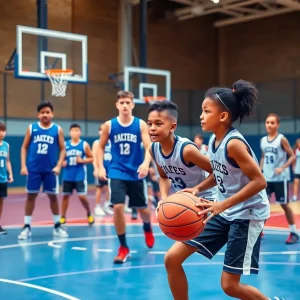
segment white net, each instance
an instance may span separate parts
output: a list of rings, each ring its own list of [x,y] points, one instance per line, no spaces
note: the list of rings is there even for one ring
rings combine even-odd
[[[66,92],[68,81],[64,78],[67,76],[68,76],[72,75],[73,71],[71,70],[47,70],[46,73],[49,78],[50,81],[52,86],[52,96],[59,97],[64,97],[66,96]]]

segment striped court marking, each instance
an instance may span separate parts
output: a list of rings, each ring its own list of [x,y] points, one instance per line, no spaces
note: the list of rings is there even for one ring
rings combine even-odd
[[[40,286],[27,283],[23,282],[10,280],[6,279],[0,278],[0,282],[22,286],[23,286],[34,289],[39,290],[62,297],[63,298],[71,300],[79,300],[79,298],[76,298],[67,294],[51,289]]]
[[[70,249],[74,250],[81,251],[85,251],[89,248],[83,247],[73,247]]]
[[[161,267],[165,268],[165,264],[156,264],[152,265],[130,266],[125,266],[110,268],[97,269],[81,271],[74,272],[62,273],[48,275],[36,277],[21,279],[17,281],[20,282],[24,282],[37,280],[44,279],[54,278],[78,275],[84,274],[99,273],[105,272],[120,271],[136,269],[142,269],[161,268]],[[182,265],[187,266],[197,266],[210,265],[208,266],[217,265],[223,265],[223,262],[215,262],[209,261],[211,262],[197,262],[185,263]],[[260,262],[260,265],[273,265],[294,266],[300,266],[300,263],[282,262]]]

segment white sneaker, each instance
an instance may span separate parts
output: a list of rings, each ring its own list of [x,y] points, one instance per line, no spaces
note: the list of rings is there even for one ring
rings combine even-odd
[[[132,209],[127,206],[128,205],[125,205],[124,210],[125,213],[130,213],[128,214],[132,213]]]
[[[18,239],[21,240],[26,240],[31,237],[32,234],[31,231],[30,227],[26,226],[24,226],[22,230],[18,236]]]
[[[59,227],[53,229],[53,236],[60,237],[67,237],[69,236],[66,230],[65,230],[59,226]]]
[[[293,202],[297,201],[297,196],[293,195],[295,196],[292,196],[292,200]]]
[[[105,212],[103,210],[100,205],[96,205],[94,209],[94,212],[95,216],[105,216]]]
[[[113,215],[113,210],[108,206],[110,205],[108,201],[106,201],[103,206],[103,210],[106,214],[111,215]]]

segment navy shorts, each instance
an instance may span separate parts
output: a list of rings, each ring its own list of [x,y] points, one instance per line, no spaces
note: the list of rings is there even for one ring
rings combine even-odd
[[[73,192],[74,189],[78,195],[86,195],[87,193],[87,182],[86,180],[78,181],[65,181],[64,179],[63,184],[63,189],[62,194],[65,195],[71,195]]]
[[[7,196],[7,183],[5,182],[1,183],[0,184],[0,198],[6,198]]]
[[[58,176],[54,173],[53,172],[41,173],[29,172],[27,179],[26,187],[28,193],[36,193],[40,192],[40,188],[42,184],[43,188],[42,192],[49,194],[58,194],[59,192],[59,183]]]
[[[197,248],[197,252],[211,259],[227,243],[227,247],[224,260],[223,270],[229,273],[246,275],[253,274],[257,274],[259,270],[259,256],[261,237],[260,235],[263,229],[265,221],[257,220],[247,220],[237,219],[233,221],[229,221],[219,215],[215,215],[206,225],[203,232],[195,239],[185,242],[187,244]]]
[[[276,203],[281,204],[287,204],[289,201],[289,193],[288,182],[286,181],[282,181],[278,182],[267,182],[267,186],[266,191],[269,198],[273,192],[274,192],[276,200]]]
[[[108,181],[106,180],[100,180],[99,177],[96,177],[95,179],[95,183],[96,187],[102,188],[103,187],[108,185]]]
[[[118,179],[109,179],[109,184],[110,202],[111,206],[118,204],[125,204],[126,194],[129,198],[129,202],[128,206],[131,208],[146,208],[148,204],[147,203],[148,198],[147,197],[147,185],[146,180],[131,181]]]
[[[300,179],[300,174],[294,174],[294,179]]]

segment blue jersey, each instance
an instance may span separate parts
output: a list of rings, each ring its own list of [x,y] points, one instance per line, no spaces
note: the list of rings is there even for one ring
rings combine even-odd
[[[2,140],[2,144],[0,146],[0,183],[4,183],[7,182],[7,159],[9,152],[9,145],[7,142],[3,141]]]
[[[40,123],[34,123],[30,125],[30,135],[31,135],[29,148],[28,151],[28,171],[36,173],[44,173],[51,172],[56,165],[58,160],[59,146],[58,140],[59,132],[59,126],[54,123],[48,128],[41,127]]]
[[[132,121],[129,125],[123,126],[120,123],[119,119],[115,118],[111,120],[111,126],[110,131],[109,138],[111,142],[111,153],[112,159],[109,165],[109,178],[127,180],[136,181],[134,180],[139,180],[137,171],[139,166],[141,165],[144,159],[144,151],[141,145],[142,145],[140,122],[141,121],[139,118],[133,117]]]
[[[67,164],[64,170],[63,176],[63,180],[75,182],[82,181],[86,180],[86,165],[81,163],[77,164],[76,158],[79,157],[83,159],[85,158],[85,148],[86,142],[82,140],[80,140],[78,144],[74,145],[71,140],[70,140],[65,143],[66,149],[66,156]]]

